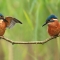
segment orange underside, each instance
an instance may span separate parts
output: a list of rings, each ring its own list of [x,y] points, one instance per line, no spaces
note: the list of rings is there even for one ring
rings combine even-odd
[[[6,23],[2,21],[1,23],[0,21],[0,36],[3,36],[5,32],[6,28]]]
[[[54,36],[59,34],[60,32],[60,23],[55,22],[48,25],[48,32],[50,36]]]

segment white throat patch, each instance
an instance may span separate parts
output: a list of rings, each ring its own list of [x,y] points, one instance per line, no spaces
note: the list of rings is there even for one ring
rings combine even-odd
[[[4,20],[0,19],[0,23],[4,22],[2,21]]]

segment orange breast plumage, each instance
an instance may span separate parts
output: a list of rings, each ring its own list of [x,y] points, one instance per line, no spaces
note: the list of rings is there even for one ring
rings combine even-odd
[[[60,26],[59,22],[54,22],[50,24],[48,24],[48,32],[50,36],[54,36],[59,34],[60,32]]]
[[[4,36],[3,35],[6,29],[6,23],[2,20],[0,20],[0,36]]]

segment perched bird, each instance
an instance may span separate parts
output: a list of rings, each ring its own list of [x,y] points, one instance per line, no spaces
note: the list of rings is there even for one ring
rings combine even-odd
[[[15,18],[11,17],[4,17],[1,13],[0,16],[0,36],[3,36],[5,32],[6,28],[11,28],[12,27],[17,23],[23,24],[22,23],[22,22]]]
[[[43,24],[44,27],[47,23],[48,25],[48,32],[50,36],[55,36],[59,35],[60,31],[60,22],[59,22],[57,17],[54,15],[50,15],[47,19],[45,23],[46,24]]]

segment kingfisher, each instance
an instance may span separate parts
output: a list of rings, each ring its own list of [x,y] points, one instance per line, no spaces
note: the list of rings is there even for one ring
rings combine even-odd
[[[0,12],[0,36],[3,36],[5,32],[6,28],[11,28],[17,23],[18,23],[22,24],[23,23],[19,20],[13,17],[8,17],[10,16],[6,17],[4,17]]]
[[[57,15],[56,17],[53,13],[52,15],[48,16],[48,18],[47,18],[45,23],[43,25],[44,27],[47,23],[48,27],[48,32],[50,36],[58,36],[60,32],[60,22],[58,20]]]

